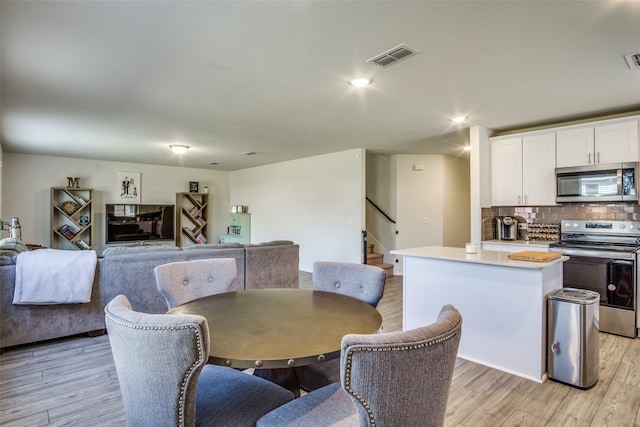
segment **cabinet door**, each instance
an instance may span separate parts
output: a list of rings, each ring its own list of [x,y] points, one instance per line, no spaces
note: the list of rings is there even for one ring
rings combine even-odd
[[[523,205],[555,205],[555,180],[556,146],[555,133],[539,135],[522,138],[522,165]]]
[[[595,126],[595,154],[597,163],[609,163],[638,161],[638,120],[632,120],[605,125]]]
[[[491,141],[491,174],[492,206],[512,206],[522,204],[522,139],[518,137]]]
[[[557,167],[567,167],[594,164],[594,130],[593,126],[575,128],[556,132],[556,163]]]

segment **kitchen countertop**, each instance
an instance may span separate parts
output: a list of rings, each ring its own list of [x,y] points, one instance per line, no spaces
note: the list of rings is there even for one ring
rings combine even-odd
[[[454,261],[481,264],[485,264],[517,268],[537,269],[541,269],[566,261],[570,257],[564,256],[552,261],[544,262],[515,261],[508,258],[509,253],[507,252],[484,250],[479,250],[473,254],[466,253],[464,248],[443,247],[435,246],[428,246],[426,247],[410,248],[391,251],[392,254],[398,255]]]

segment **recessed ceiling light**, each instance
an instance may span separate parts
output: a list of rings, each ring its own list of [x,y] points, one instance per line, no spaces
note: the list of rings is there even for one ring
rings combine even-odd
[[[372,83],[372,80],[367,78],[357,78],[355,79],[349,80],[349,84],[356,87],[363,87],[367,86]]]
[[[252,151],[249,151],[240,153],[242,155],[250,156],[252,155],[256,155],[257,153]]]
[[[174,144],[175,145],[170,145],[171,150],[175,153],[178,154],[184,154],[190,147],[186,145]]]
[[[460,116],[456,117],[450,118],[450,122],[451,121],[454,123],[463,123],[468,118],[465,116]]]

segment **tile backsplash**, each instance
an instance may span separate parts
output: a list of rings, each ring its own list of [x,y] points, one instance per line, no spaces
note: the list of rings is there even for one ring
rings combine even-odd
[[[489,240],[494,239],[496,235],[494,218],[497,216],[514,216],[520,221],[526,221],[527,223],[540,224],[544,223],[555,224],[559,224],[563,219],[624,220],[636,220],[640,221],[640,205],[636,204],[585,204],[574,203],[555,206],[531,207],[514,207],[516,206],[483,208],[482,212],[483,234],[483,240]]]

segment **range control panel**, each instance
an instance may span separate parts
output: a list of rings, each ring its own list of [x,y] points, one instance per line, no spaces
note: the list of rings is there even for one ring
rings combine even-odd
[[[604,234],[615,234],[636,235],[640,236],[640,222],[607,220],[563,220],[561,224],[561,232],[566,233]]]

